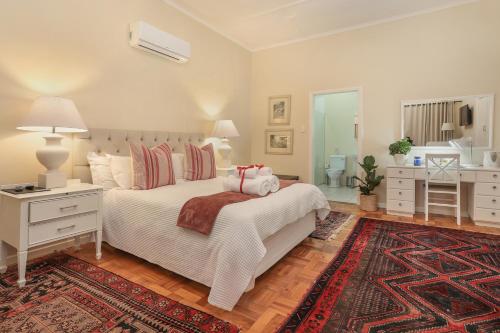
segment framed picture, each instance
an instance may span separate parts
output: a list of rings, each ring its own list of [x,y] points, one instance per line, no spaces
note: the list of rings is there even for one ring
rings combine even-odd
[[[293,129],[288,129],[284,130],[265,130],[265,154],[293,154]]]
[[[290,125],[291,109],[291,95],[285,96],[277,96],[269,97],[269,120],[268,118],[269,125]]]

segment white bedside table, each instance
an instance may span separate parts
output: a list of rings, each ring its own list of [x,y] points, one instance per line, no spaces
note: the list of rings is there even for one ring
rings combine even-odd
[[[226,167],[228,168],[217,167],[216,170],[217,176],[221,176],[226,177],[233,174],[233,173],[236,169],[236,166]]]
[[[79,236],[88,233],[94,233],[96,244],[96,258],[101,259],[102,223],[102,187],[89,184],[76,184],[63,188],[58,188],[43,192],[16,195],[0,191],[0,273],[5,273],[7,268],[6,257],[7,248],[6,243],[17,249],[18,272],[18,286],[22,287],[26,284],[25,275],[28,250],[36,246],[42,245],[72,237],[76,238],[77,245],[79,242]]]

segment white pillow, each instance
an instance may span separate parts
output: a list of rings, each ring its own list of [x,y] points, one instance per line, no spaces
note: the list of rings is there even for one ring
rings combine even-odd
[[[109,163],[109,159],[105,156],[101,156],[94,152],[89,152],[87,155],[87,159],[89,163],[92,179],[93,184],[103,186],[104,190],[108,190],[119,186],[114,180]]]
[[[172,157],[173,167],[176,180],[177,179],[183,179],[184,177],[184,154],[178,153],[172,153]]]
[[[109,161],[110,168],[114,179],[120,188],[127,189],[132,188],[133,181],[132,180],[132,175],[131,156],[123,156],[111,155],[107,154]]]

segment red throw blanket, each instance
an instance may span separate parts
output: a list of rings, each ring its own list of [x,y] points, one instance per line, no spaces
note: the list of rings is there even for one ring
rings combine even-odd
[[[189,200],[183,205],[177,221],[177,226],[194,230],[206,235],[210,234],[220,211],[224,206],[235,203],[242,202],[259,197],[260,196],[241,193],[227,191],[229,192],[222,192],[211,195],[196,197]],[[280,190],[298,182],[294,180],[280,180]]]

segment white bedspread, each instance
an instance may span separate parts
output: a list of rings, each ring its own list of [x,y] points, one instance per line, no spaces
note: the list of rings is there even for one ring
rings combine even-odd
[[[208,180],[189,182],[181,182],[176,185],[141,191],[114,189],[107,191],[104,197],[104,211],[103,238],[111,245],[186,277],[211,287],[211,291],[208,300],[210,304],[228,310],[233,308],[251,281],[258,265],[266,253],[263,240],[286,226],[316,209],[322,219],[327,216],[330,208],[327,200],[321,191],[315,186],[307,184],[296,184],[265,197],[225,206],[220,212],[210,236],[176,226],[177,217],[184,203],[192,197],[214,194],[223,191],[222,178]]]

